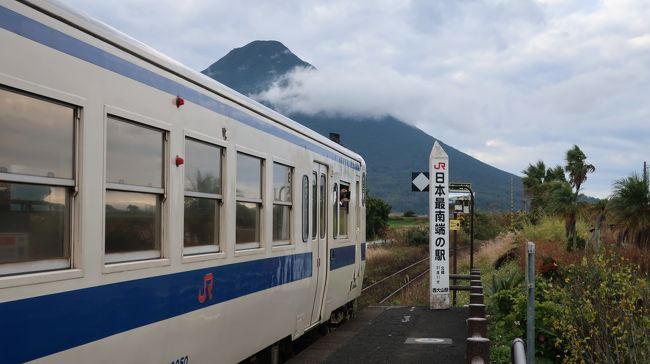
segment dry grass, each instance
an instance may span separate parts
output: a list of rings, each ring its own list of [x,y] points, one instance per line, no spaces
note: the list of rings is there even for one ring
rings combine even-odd
[[[399,242],[395,243],[369,246],[367,252],[367,260],[364,281],[364,288],[374,283],[428,256],[428,250],[426,246],[410,246]],[[418,265],[407,271],[407,275],[399,275],[380,284],[365,292],[362,296],[360,302],[361,307],[371,304],[375,304],[402,285],[408,279],[408,273],[414,276],[424,268],[424,263]]]
[[[572,265],[578,265],[584,256],[588,256],[594,253],[590,250],[567,251],[563,243],[542,240],[535,242],[535,248],[536,252],[535,257],[536,269],[539,273],[545,259],[553,259],[557,264],[559,269]],[[646,250],[633,245],[622,246],[612,243],[605,243],[603,248],[625,258],[627,260],[638,267],[640,272],[647,274],[650,273],[650,253]],[[519,266],[523,270],[525,270],[526,264],[526,244],[522,242],[518,244],[517,250]]]
[[[480,246],[475,254],[475,267],[482,269],[489,269],[496,260],[515,246],[515,235],[511,233],[498,236],[496,239],[484,242]],[[391,304],[421,306],[429,306],[429,282],[428,275],[426,275],[410,285],[392,299],[390,301]],[[458,273],[469,273],[469,250],[460,250],[458,257]],[[468,292],[461,291],[457,293],[457,306],[461,306],[469,303],[469,296]],[[468,282],[458,281],[458,284],[466,284]],[[403,279],[402,284],[407,282]]]
[[[490,240],[483,243],[481,245],[474,255],[475,260],[474,265],[476,267],[483,270],[494,264],[495,261],[512,249],[515,245],[515,233],[506,233],[498,236],[494,240]],[[469,271],[469,252],[459,257],[462,263],[463,264],[459,264],[460,271]]]
[[[526,241],[530,240],[534,242],[536,247],[536,268],[539,272],[543,260],[552,258],[558,264],[559,268],[579,264],[583,257],[593,254],[591,245],[582,250],[567,251],[562,220],[548,217],[541,224],[534,226],[530,225],[524,228],[516,238],[518,259],[520,267],[524,270],[526,262]],[[650,273],[650,254],[648,250],[639,248],[635,245],[621,245],[616,243],[616,233],[611,227],[604,227],[601,232],[602,246],[605,249],[623,257],[639,267],[641,273]],[[588,239],[589,234],[586,222],[579,222],[578,227],[579,233],[583,238]]]

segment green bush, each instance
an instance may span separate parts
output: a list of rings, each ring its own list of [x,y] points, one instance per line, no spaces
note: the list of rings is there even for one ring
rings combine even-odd
[[[411,210],[408,210],[403,213],[403,217],[415,217],[416,215],[416,213],[415,212]]]
[[[411,245],[424,245],[429,246],[429,226],[418,226],[413,228],[408,229],[406,233],[406,242]]]
[[[502,225],[496,215],[494,214],[475,213],[474,230],[474,237],[478,240],[490,240],[495,238],[502,232],[506,230],[504,225]],[[470,233],[470,216],[466,214],[463,226],[463,230],[468,237]]]
[[[650,363],[650,293],[647,277],[640,276],[638,269],[622,258],[611,254],[599,254],[589,258],[584,258],[579,266],[572,266],[566,270],[561,286],[548,292],[550,300],[562,303],[558,314],[550,322],[558,336],[554,346],[563,352],[563,363]]]
[[[565,242],[566,240],[564,222],[559,218],[547,216],[539,218],[536,224],[530,223],[524,223],[523,228],[520,234],[528,240],[537,241],[545,240],[543,241]]]
[[[491,358],[493,363],[510,363],[510,348],[512,341],[516,338],[528,340],[526,336],[527,302],[527,289],[524,283],[524,276],[519,267],[514,262],[510,262],[486,278],[487,309],[490,314],[489,323],[489,337],[492,342],[491,349]],[[553,285],[538,277],[536,281],[535,316],[536,331],[535,329],[536,357],[538,362],[556,362],[558,355],[558,350],[554,344],[557,335],[553,332],[551,322],[559,316],[561,304],[550,301],[549,290],[553,289]]]
[[[389,214],[391,210],[391,206],[381,199],[368,196],[366,203],[366,239],[371,240],[383,236],[388,228],[388,224]]]

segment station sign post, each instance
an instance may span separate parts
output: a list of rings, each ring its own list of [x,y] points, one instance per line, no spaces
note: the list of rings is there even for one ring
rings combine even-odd
[[[449,262],[449,159],[447,154],[436,140],[432,149],[429,160],[429,175],[430,179],[429,188],[430,249],[430,309],[448,309],[450,305]]]

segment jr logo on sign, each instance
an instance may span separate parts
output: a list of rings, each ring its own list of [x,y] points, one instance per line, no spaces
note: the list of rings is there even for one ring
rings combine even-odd
[[[437,170],[446,170],[446,163],[442,162],[436,163],[438,164],[433,165],[433,168]]]
[[[199,290],[198,295],[198,301],[203,304],[206,300],[206,298],[212,300],[213,277],[213,273],[206,273],[203,279],[203,288]]]

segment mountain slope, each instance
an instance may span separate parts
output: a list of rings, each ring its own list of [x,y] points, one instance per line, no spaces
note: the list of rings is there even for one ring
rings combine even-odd
[[[421,130],[390,117],[379,119],[330,117],[323,115],[311,115],[293,114],[293,119],[324,135],[334,132],[341,133],[341,144],[360,153],[367,162],[369,190],[371,194],[387,200],[393,207],[393,211],[413,210],[419,213],[426,213],[428,206],[427,193],[411,192],[411,172],[420,171],[428,171],[428,159],[435,139]],[[477,197],[477,209],[486,210],[510,210],[510,198],[511,174],[504,172],[467,155],[440,140],[450,159],[450,181],[455,182],[471,182]],[[515,209],[521,208],[521,199],[523,188],[519,177],[513,176],[514,185]]]
[[[383,198],[393,206],[393,212],[411,210],[425,214],[428,210],[428,193],[411,192],[411,172],[428,170],[428,158],[435,139],[431,136],[416,128],[392,117],[386,117],[379,119],[341,116],[293,114],[288,116],[325,136],[332,132],[341,133],[341,143],[363,156],[367,163],[368,175],[368,185],[371,195]],[[203,73],[246,95],[255,94],[267,88],[279,77],[297,67],[313,67],[292,54],[279,42],[260,42],[256,41],[232,51],[208,68]],[[452,182],[470,182],[476,194],[476,205],[478,210],[509,210],[511,202],[511,177],[513,182],[514,209],[522,209],[523,191],[521,178],[488,165],[460,151],[441,141],[450,158],[450,178]],[[283,59],[278,63],[278,53]]]
[[[246,95],[255,94],[265,90],[273,81],[297,67],[314,68],[313,66],[299,58],[281,43],[276,41],[254,41],[244,46],[231,50],[228,54],[201,72],[206,75]]]

